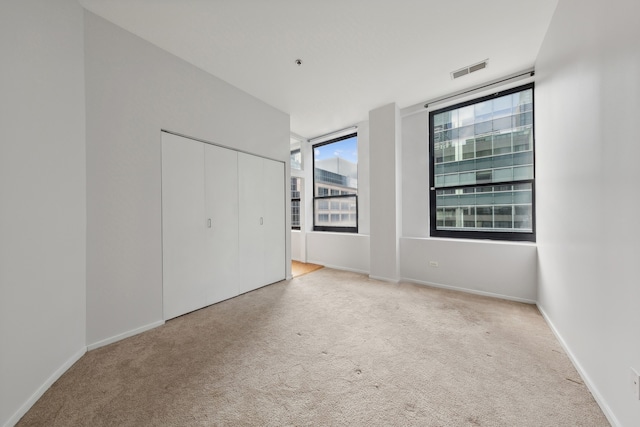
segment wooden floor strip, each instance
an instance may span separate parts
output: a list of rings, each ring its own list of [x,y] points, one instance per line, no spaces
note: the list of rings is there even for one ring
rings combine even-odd
[[[323,266],[315,264],[298,262],[299,261],[292,261],[292,277],[298,277],[316,270],[323,268]]]

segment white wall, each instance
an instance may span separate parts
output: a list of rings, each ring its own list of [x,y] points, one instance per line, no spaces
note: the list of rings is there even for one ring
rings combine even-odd
[[[612,2],[561,0],[540,51],[536,66],[537,215],[539,270],[539,305],[573,358],[592,391],[614,425],[640,426],[640,402],[632,396],[629,377],[631,366],[640,369],[640,321],[638,273],[638,255],[640,251],[640,228],[636,226],[640,203],[638,180],[640,97],[640,28],[636,22],[640,12],[640,3],[634,0],[617,0]]]
[[[358,233],[361,235],[370,235],[371,212],[370,207],[370,180],[371,176],[370,157],[370,133],[368,121],[364,121],[358,124],[358,215]]]
[[[368,274],[370,270],[370,240],[368,235],[357,234],[322,232],[309,232],[307,235],[307,260],[311,263],[323,265],[332,268]]]
[[[401,125],[403,150],[402,151],[402,168],[401,172],[403,197],[402,202],[402,235],[413,237],[429,237],[429,176],[428,113],[426,109],[424,112],[403,117]]]
[[[405,238],[400,238],[400,263],[403,280],[428,285],[452,289],[529,303],[536,303],[536,246],[530,243],[508,242],[487,242],[476,240],[441,239],[421,238]],[[432,261],[437,263],[437,267],[429,265]]]
[[[531,243],[503,242],[480,240],[429,238],[429,182],[428,109],[421,112],[408,114],[402,118],[402,211],[402,237],[400,241],[400,273],[403,280],[532,303],[536,302],[537,275],[536,268],[536,245]],[[450,102],[452,104],[483,96],[489,93],[479,93]],[[429,265],[429,261],[437,261],[440,265],[436,268]],[[521,81],[503,88],[525,84]],[[433,107],[437,109],[448,105],[441,104]]]
[[[282,184],[289,190],[289,116],[87,11],[85,17],[87,114],[87,342],[92,348],[162,323],[161,195],[161,155],[160,130],[164,129],[266,157],[286,162],[287,181]],[[287,214],[287,260],[290,260],[290,218]]]
[[[396,104],[392,103],[376,109],[369,112],[369,164],[373,171],[370,175],[370,257],[370,277],[397,283],[399,277],[399,240],[401,229],[401,193],[400,176],[401,146],[400,115]]]
[[[297,261],[302,262],[306,262],[306,233],[300,230],[291,230],[291,259]]]
[[[83,35],[83,12],[76,0],[40,1],[13,0],[0,2],[0,51],[3,55],[0,70],[0,128],[2,132],[0,150],[0,322],[0,425],[12,426],[60,375],[85,352],[85,276],[86,198]]]

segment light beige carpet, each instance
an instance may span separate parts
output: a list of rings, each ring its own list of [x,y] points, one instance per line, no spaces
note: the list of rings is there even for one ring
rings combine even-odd
[[[607,426],[605,417],[534,306],[406,284],[395,285],[371,280],[364,276],[325,268],[292,280],[272,285],[167,322],[162,327],[87,353],[49,389],[20,422],[19,426],[341,426]]]

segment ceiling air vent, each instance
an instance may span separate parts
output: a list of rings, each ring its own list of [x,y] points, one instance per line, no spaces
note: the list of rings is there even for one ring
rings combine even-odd
[[[455,79],[463,76],[469,73],[469,69],[468,67],[457,71],[452,72],[452,78]]]
[[[456,79],[468,74],[481,70],[487,67],[488,63],[488,59],[483,61],[463,68],[455,71],[451,72],[452,79]]]

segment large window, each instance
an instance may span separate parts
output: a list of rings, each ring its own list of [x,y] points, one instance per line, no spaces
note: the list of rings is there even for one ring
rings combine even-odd
[[[301,198],[301,192],[303,179],[299,177],[291,177],[291,227],[296,230],[300,230],[301,226],[301,212],[300,208]]]
[[[314,155],[313,159],[314,163],[313,173],[314,185],[314,230],[319,231],[358,232],[357,186],[357,133],[348,135],[327,141],[313,146]]]
[[[533,106],[533,83],[478,99],[431,112],[429,117],[430,135],[430,219],[432,236],[525,241],[535,241],[534,129]]]

